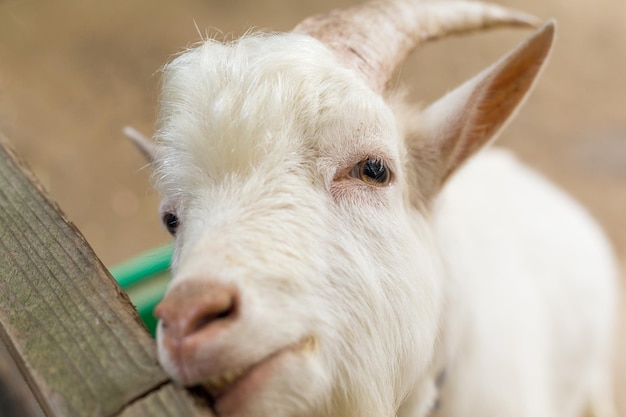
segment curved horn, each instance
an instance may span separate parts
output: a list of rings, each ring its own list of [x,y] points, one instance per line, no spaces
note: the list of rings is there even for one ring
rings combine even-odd
[[[293,31],[305,33],[321,41],[333,50],[347,66],[358,71],[375,91],[382,93],[396,68],[410,52],[424,42],[455,34],[500,26],[537,26],[541,22],[531,15],[494,5],[471,1],[387,0],[376,0],[349,8],[310,17],[298,24]]]

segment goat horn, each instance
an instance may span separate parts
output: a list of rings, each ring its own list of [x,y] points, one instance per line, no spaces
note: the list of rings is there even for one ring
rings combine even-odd
[[[376,0],[349,8],[310,17],[298,24],[292,31],[307,34],[319,40],[332,49],[347,66],[358,71],[376,92],[382,93],[396,68],[406,57],[409,53],[423,43],[450,35],[500,26],[536,26],[541,22],[532,15],[485,3],[469,1],[391,0]]]
[[[123,128],[123,132],[126,137],[131,140],[145,158],[151,163],[154,161],[156,152],[156,147],[154,143],[148,138],[132,127],[130,126],[126,126]]]

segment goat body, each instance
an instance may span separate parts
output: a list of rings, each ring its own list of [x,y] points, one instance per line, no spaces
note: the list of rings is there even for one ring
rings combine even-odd
[[[587,406],[597,415],[614,415],[611,380],[611,360],[616,307],[615,303],[617,270],[607,241],[596,224],[578,204],[537,174],[521,164],[509,153],[502,150],[487,150],[470,161],[444,188],[433,211],[435,234],[448,268],[446,287],[447,305],[444,360],[450,376],[442,388],[441,414],[449,416],[467,415],[472,416],[579,416]]]
[[[549,22],[502,60],[421,112],[388,97],[384,90],[393,68],[418,42],[454,32],[504,24],[530,24],[536,21],[526,15],[479,3],[394,0],[375,2],[305,20],[292,33],[248,35],[230,44],[209,40],[184,53],[165,67],[156,148],[143,147],[154,159],[156,186],[163,195],[162,218],[176,239],[172,284],[157,309],[159,358],[166,371],[182,385],[201,385],[213,398],[216,412],[223,416],[521,416],[580,416],[588,406],[606,417],[611,415],[610,366],[617,275],[606,239],[582,208],[503,151],[488,150],[473,155],[492,140],[527,95],[550,50],[555,26]]]

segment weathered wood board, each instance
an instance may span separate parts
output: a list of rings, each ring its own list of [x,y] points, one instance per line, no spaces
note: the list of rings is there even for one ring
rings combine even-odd
[[[44,417],[44,414],[33,394],[18,368],[1,338],[0,340],[0,416],[40,417]]]
[[[181,388],[173,386],[157,363],[154,343],[125,294],[109,274],[82,236],[46,195],[33,177],[17,160],[4,141],[0,140],[0,338],[45,414],[49,416],[142,416],[163,415],[212,416],[208,407]]]

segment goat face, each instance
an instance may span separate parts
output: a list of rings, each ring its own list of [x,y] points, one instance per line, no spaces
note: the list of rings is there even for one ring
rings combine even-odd
[[[318,42],[301,34],[250,36],[231,44],[208,42],[178,58],[165,68],[161,127],[156,162],[159,189],[165,198],[161,210],[175,235],[177,247],[172,285],[156,313],[161,318],[158,335],[160,361],[171,376],[184,385],[203,385],[215,398],[217,411],[226,415],[387,415],[396,408],[432,359],[441,301],[439,265],[424,218],[405,196],[409,192],[403,169],[407,158],[394,116],[385,102]]]
[[[388,0],[305,20],[291,34],[247,36],[230,44],[208,41],[178,57],[165,68],[160,122],[154,159],[164,221],[177,238],[172,284],[157,310],[159,358],[169,375],[184,385],[202,385],[214,398],[216,411],[223,416],[393,416],[410,392],[421,392],[428,407],[428,394],[443,297],[443,272],[427,218],[429,203],[452,172],[499,131],[529,90],[551,47],[555,25],[549,23],[504,59],[414,117],[397,117],[382,96],[392,69],[419,41],[455,32],[502,24],[529,24],[528,16],[473,2],[415,2]],[[376,26],[385,36],[366,36]]]

